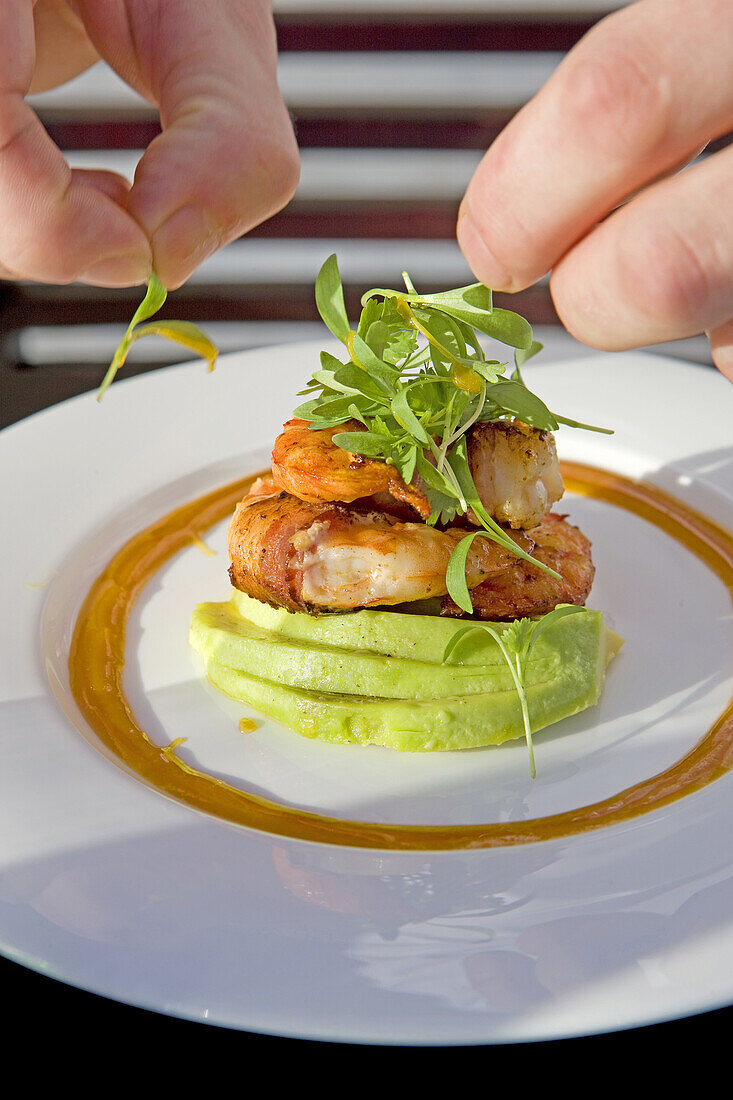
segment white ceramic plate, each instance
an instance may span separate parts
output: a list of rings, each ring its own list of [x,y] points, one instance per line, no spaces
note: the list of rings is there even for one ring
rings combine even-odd
[[[4,543],[1,579],[5,623],[0,648],[0,948],[9,957],[74,985],[162,1013],[270,1034],[348,1042],[445,1045],[540,1040],[602,1032],[684,1016],[733,1002],[733,775],[727,774],[692,795],[625,823],[568,838],[497,849],[444,852],[371,850],[273,836],[211,818],[154,790],[103,753],[77,713],[65,679],[68,644],[78,608],[92,580],[126,539],[177,505],[266,465],[268,449],[318,356],[316,344],[254,351],[224,358],[211,376],[198,363],[116,383],[99,405],[91,394],[48,410],[0,434]],[[593,540],[598,574],[591,600],[626,639],[599,706],[536,737],[538,778],[531,781],[522,743],[466,754],[403,755],[380,749],[313,744],[267,721],[246,737],[237,730],[242,709],[203,684],[186,640],[189,611],[200,600],[225,599],[228,587],[222,525],[206,537],[213,556],[192,544],[155,577],[138,602],[128,640],[126,687],[135,712],[159,745],[184,736],[183,756],[199,768],[279,804],[359,822],[458,825],[538,818],[603,798],[668,767],[696,743],[727,705],[732,691],[733,619],[727,586],[680,542],[629,512],[590,498],[569,496],[564,507]],[[529,383],[559,413],[616,428],[613,438],[564,428],[558,435],[560,456],[647,480],[725,527],[733,527],[733,388],[713,370],[631,352],[528,367]]]

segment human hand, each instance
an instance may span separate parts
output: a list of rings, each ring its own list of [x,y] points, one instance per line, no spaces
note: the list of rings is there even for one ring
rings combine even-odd
[[[640,0],[598,23],[567,56],[540,92],[518,113],[484,156],[462,200],[457,232],[459,243],[477,278],[495,290],[516,291],[532,284],[551,270],[550,287],[559,318],[576,338],[599,349],[618,350],[708,333],[716,366],[733,382],[733,147],[728,147],[679,173],[709,142],[733,129],[733,0]]]
[[[0,277],[115,287],[146,282],[153,268],[168,290],[179,286],[209,254],[276,212],[293,196],[299,172],[298,154],[290,120],[276,84],[276,42],[269,0],[59,0],[2,0],[0,7]],[[87,69],[99,56],[160,111],[162,130],[143,155],[132,184],[113,172],[71,170],[23,96],[51,87]]]

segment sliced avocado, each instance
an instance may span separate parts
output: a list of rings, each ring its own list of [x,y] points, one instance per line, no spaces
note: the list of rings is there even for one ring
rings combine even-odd
[[[493,660],[483,665],[435,664],[412,658],[400,658],[379,653],[299,640],[259,628],[239,614],[231,604],[208,603],[198,606],[192,614],[190,638],[191,645],[206,658],[213,658],[220,664],[287,686],[354,695],[410,699],[420,699],[508,690],[514,687],[512,676],[493,639],[484,631],[478,639],[486,650],[499,653],[500,664]],[[553,679],[561,659],[562,634],[548,638],[532,660],[533,674],[545,680]],[[596,638],[602,622],[597,613],[589,613],[584,628]],[[466,638],[466,648],[472,639]]]
[[[207,676],[213,685],[232,697],[264,713],[306,737],[332,742],[382,745],[399,751],[416,752],[462,750],[500,744],[507,740],[524,737],[524,729],[518,696],[514,690],[424,700],[384,699],[305,690],[274,683],[250,674],[224,666],[210,658],[205,661]],[[605,664],[604,660],[588,665],[585,661],[568,663],[553,681],[530,685],[526,690],[533,733],[595,704],[600,694]]]
[[[373,652],[400,658],[414,658],[422,662],[441,664],[445,648],[454,635],[466,625],[464,621],[432,614],[406,614],[398,611],[375,609],[317,616],[271,607],[233,589],[231,604],[241,616],[260,628],[303,642],[321,644],[363,652]],[[461,644],[460,664],[505,665],[504,659],[497,645],[487,633],[477,631]],[[493,624],[500,632],[509,624]]]

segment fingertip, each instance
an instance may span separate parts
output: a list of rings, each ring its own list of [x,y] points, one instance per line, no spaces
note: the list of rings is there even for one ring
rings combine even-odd
[[[123,181],[110,173],[108,178],[80,181],[75,179],[68,192],[67,209],[63,222],[63,234],[69,233],[74,225],[77,229],[76,270],[73,280],[96,286],[114,288],[139,285],[147,282],[153,267],[151,247],[142,229],[118,201]]]
[[[153,234],[152,241],[153,262],[157,276],[167,289],[174,290],[184,283],[200,264],[220,247],[224,241],[224,234],[201,205],[191,203],[183,206],[173,212]]]
[[[636,345],[634,333],[618,320],[623,314],[620,301],[612,301],[602,279],[600,287],[596,277],[597,269],[592,262],[586,264],[579,245],[552,270],[549,286],[555,311],[561,324],[574,339],[592,349],[606,351],[616,351],[627,350]]]
[[[76,281],[95,286],[110,288],[120,288],[145,284],[149,280],[152,268],[148,258],[137,253],[108,256],[96,262],[78,276]]]
[[[469,208],[464,203],[459,213],[456,233],[459,246],[469,266],[478,280],[492,290],[509,292],[520,288],[505,266],[498,260],[489,247],[484,235],[478,227]]]
[[[710,343],[713,361],[717,368],[729,381],[733,382],[733,319],[721,325],[716,327],[707,334]]]
[[[121,207],[125,207],[131,186],[130,182],[123,176],[113,171],[99,169],[71,169],[71,175],[72,183],[90,188],[106,196]]]

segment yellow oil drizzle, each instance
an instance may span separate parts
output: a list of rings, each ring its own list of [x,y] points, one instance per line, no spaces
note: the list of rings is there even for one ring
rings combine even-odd
[[[615,824],[664,806],[712,782],[733,767],[733,700],[690,752],[671,767],[600,802],[546,817],[516,822],[450,826],[421,826],[355,822],[306,812],[243,791],[187,765],[175,752],[184,739],[178,738],[165,748],[154,745],[139,725],[124,694],[122,682],[127,618],[143,587],[172,556],[193,542],[199,544],[205,531],[228,516],[255,478],[250,478],[216,490],[169,513],[132,538],[117,553],[91,587],[76,622],[69,658],[70,687],[83,718],[102,743],[150,785],[190,806],[223,819],[272,834],[337,845],[398,850],[448,850],[499,847],[563,837]],[[655,487],[580,464],[563,464],[562,471],[567,490],[607,501],[646,519],[682,543],[720,577],[733,597],[733,536]]]
[[[193,544],[205,554],[208,556],[215,556],[215,551],[210,548],[203,540],[200,536],[193,536],[192,539]]]

